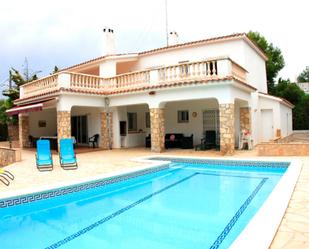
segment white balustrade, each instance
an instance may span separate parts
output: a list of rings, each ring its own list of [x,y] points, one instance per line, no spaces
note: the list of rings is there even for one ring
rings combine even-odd
[[[206,61],[188,63],[177,65],[170,66],[158,69],[157,68],[158,74],[158,83],[165,83],[185,80],[198,79],[203,78],[203,79],[216,77],[218,76],[217,71],[218,73],[217,66],[217,61],[215,60],[213,61]]]
[[[43,94],[49,92],[50,92],[56,89],[57,85],[58,74],[57,74],[46,77],[30,82],[21,86],[21,96],[19,97],[24,98],[34,96],[39,94]]]
[[[56,89],[68,89],[83,90],[100,93],[103,89],[106,92],[117,92],[117,90],[122,90],[145,87],[152,85],[157,85],[168,84],[176,82],[183,82],[193,80],[218,79],[227,76],[233,76],[245,82],[246,82],[246,70],[228,58],[222,58],[218,59],[208,60],[180,64],[157,68],[152,70],[147,70],[127,73],[108,78],[103,78],[98,76],[69,72],[62,72],[28,83],[21,87],[21,98],[25,98],[52,91]]]
[[[88,75],[84,74],[70,73],[70,85],[72,89],[82,89],[92,91],[97,90],[101,90],[101,89],[104,85],[104,78],[98,77],[100,76]]]

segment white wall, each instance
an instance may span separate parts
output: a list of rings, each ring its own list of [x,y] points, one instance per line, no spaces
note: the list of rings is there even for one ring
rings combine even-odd
[[[173,64],[177,64],[181,61],[196,61],[203,60],[209,58],[224,56],[228,56],[240,64],[243,65],[245,61],[241,40],[233,40],[235,41],[230,41],[208,44],[192,46],[186,48],[182,47],[180,48],[176,48],[172,50],[157,52],[153,54],[149,54],[141,55],[133,70],[141,70],[147,68],[155,67],[160,66],[165,66]]]
[[[101,78],[102,77],[107,78],[112,77],[116,75],[116,69],[117,65],[115,60],[109,60],[111,61],[106,61],[101,64],[99,68],[99,73]]]
[[[150,111],[146,104],[142,104],[140,105],[124,106],[112,108],[113,114],[113,148],[119,148],[124,147],[128,148],[133,147],[145,147],[145,137],[150,133],[150,129],[146,127],[145,113]],[[137,132],[129,132],[127,131],[127,135],[122,137],[120,136],[120,132],[119,121],[126,121],[128,130],[127,112],[137,113]]]
[[[247,81],[259,91],[264,93],[268,93],[267,88],[266,67],[266,63],[265,60],[254,51],[249,45],[249,44],[244,41],[242,41],[245,59],[244,66],[247,71],[248,71],[247,76]]]
[[[141,92],[124,95],[112,96],[110,99],[110,106],[114,107],[121,106],[134,105],[143,103],[147,103],[150,108],[154,108],[163,107],[166,102],[176,101],[193,100],[216,98],[218,99],[219,103],[234,103],[235,98],[243,99],[250,102],[250,93],[236,88],[233,81],[226,81],[224,82],[212,82],[207,84],[188,86],[190,87],[184,87],[165,89],[158,89],[154,95],[149,95],[148,92]]]
[[[175,102],[170,102],[166,104],[164,108],[165,122],[165,127],[166,133],[182,133],[186,136],[193,134],[194,138],[194,144],[199,144],[201,139],[203,135],[203,118],[202,114],[204,110],[209,109],[218,109],[218,102],[214,99],[210,99],[206,100],[202,100]],[[144,147],[145,145],[145,137],[150,133],[150,129],[146,127],[145,113],[150,111],[149,110],[148,106],[144,104],[145,105],[136,105],[124,107],[118,107],[113,109],[114,125],[114,148],[120,148],[120,144],[121,138],[119,132],[119,121],[127,121],[127,112],[137,112],[137,130],[141,129],[144,131],[140,133],[128,133],[126,137],[125,136],[124,147],[135,147],[139,146]],[[189,123],[177,123],[177,110],[189,110]],[[197,112],[197,117],[192,117],[192,112]]]
[[[60,111],[71,111],[72,107],[75,106],[93,107],[98,108],[96,107],[100,107],[104,110],[105,103],[104,98],[105,98],[104,94],[103,96],[99,96],[95,95],[95,96],[90,95],[72,94],[73,95],[66,94],[62,94],[64,95],[60,95],[58,101],[57,106],[57,110]]]
[[[54,108],[52,109],[47,109],[42,111],[29,113],[29,130],[31,136],[39,138],[41,136],[55,136],[57,133],[57,116],[56,109]],[[39,127],[38,124],[39,120],[46,121],[46,127]]]
[[[165,127],[166,133],[182,133],[186,136],[193,134],[194,144],[200,144],[201,139],[203,136],[203,111],[209,109],[218,109],[218,104],[217,100],[213,99],[207,100],[197,100],[193,101],[173,102],[167,103],[165,107]],[[189,123],[178,123],[178,110],[189,110]],[[196,117],[193,117],[192,114],[194,112],[198,113]]]
[[[218,109],[218,103],[216,99],[206,99],[202,100],[182,101],[169,102],[164,106],[165,124],[165,133],[182,133],[186,136],[193,134],[194,144],[199,144],[203,134],[203,111],[210,109]],[[123,144],[124,147],[130,147],[145,146],[145,137],[150,133],[150,129],[146,128],[145,113],[149,111],[148,106],[146,105],[136,105],[132,106],[113,108],[113,116],[114,148],[121,148],[121,138],[119,132],[119,121],[127,121],[127,112],[137,112],[137,130],[142,129],[144,132],[132,133],[127,135]],[[238,146],[239,129],[240,123],[239,118],[239,108],[243,106],[243,102],[235,101],[235,145]],[[189,123],[178,123],[177,116],[178,110],[189,110]],[[197,113],[196,117],[191,116],[193,112]]]
[[[241,39],[234,40],[204,44],[205,45],[200,44],[193,46],[176,48],[167,50],[159,51],[152,54],[139,55],[137,62],[131,65],[131,68],[128,68],[127,71],[137,71],[151,68],[171,65],[186,61],[198,61],[218,57],[227,56],[243,67],[248,71],[248,83],[250,84],[262,92],[267,92],[266,75],[265,61],[248,43]],[[100,70],[100,77],[108,77],[116,75],[116,64],[112,61],[101,63]]]
[[[293,129],[292,126],[292,108],[291,108],[284,104],[278,99],[272,97],[260,95],[259,98],[258,110],[259,112],[264,109],[268,109],[273,110],[273,139],[276,135],[276,130],[279,129],[281,130],[281,136],[284,137],[288,135],[292,134]],[[259,117],[254,124],[253,122],[254,129],[258,130],[262,128],[260,127],[261,117],[259,116]],[[259,131],[258,142],[262,142],[262,133],[260,132]]]

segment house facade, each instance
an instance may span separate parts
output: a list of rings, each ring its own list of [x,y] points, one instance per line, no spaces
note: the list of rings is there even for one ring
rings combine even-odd
[[[278,136],[286,136],[292,133],[292,105],[285,100],[267,94],[266,72],[265,65],[268,57],[244,34],[236,34],[180,44],[177,43],[177,33],[171,31],[170,46],[137,53],[117,54],[115,50],[114,33],[112,29],[103,29],[103,49],[102,56],[64,69],[57,73],[23,85],[20,90],[20,98],[14,102],[17,106],[7,112],[11,114],[19,114],[19,139],[21,148],[29,146],[29,137],[54,137],[58,139],[74,136],[77,144],[86,145],[89,137],[99,133],[99,146],[104,149],[114,148],[143,147],[147,136],[151,134],[151,151],[162,152],[165,146],[165,134],[181,133],[185,136],[193,136],[194,145],[199,144],[206,130],[215,130],[217,143],[223,154],[232,154],[239,145],[239,140],[243,129],[250,133],[253,144],[271,140]]]

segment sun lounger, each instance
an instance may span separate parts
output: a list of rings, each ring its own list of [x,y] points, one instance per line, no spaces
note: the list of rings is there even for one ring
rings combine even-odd
[[[73,146],[73,139],[71,138],[63,138],[65,139],[60,139],[60,151],[59,155],[60,159],[60,164],[63,169],[77,169],[78,166]]]
[[[50,144],[49,140],[39,140],[38,139],[37,144],[36,163],[38,170],[43,171],[49,171],[53,169],[53,162],[50,148]]]

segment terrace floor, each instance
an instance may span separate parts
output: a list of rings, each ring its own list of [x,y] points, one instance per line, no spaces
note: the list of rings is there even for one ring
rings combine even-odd
[[[78,170],[70,171],[66,171],[61,168],[56,154],[53,155],[54,163],[54,170],[49,172],[39,172],[35,166],[35,154],[34,150],[22,150],[22,161],[13,164],[4,168],[15,174],[15,179],[12,184],[8,187],[0,185],[0,192],[10,191],[46,186],[67,181],[86,178],[97,175],[134,167],[143,166],[143,162],[135,162],[130,159],[141,156],[154,155],[156,153],[151,153],[149,149],[139,148],[135,149],[116,149],[109,151],[96,150],[94,151],[79,151],[77,158],[79,165]],[[309,157],[296,157],[303,161],[303,167],[299,178],[285,215],[270,248],[275,249],[287,248],[292,249],[305,248],[309,248]],[[176,150],[168,150],[160,155],[198,156],[213,157],[222,157],[219,151],[198,151],[174,149]],[[255,150],[251,151],[237,151],[233,158],[255,157],[259,159]]]

